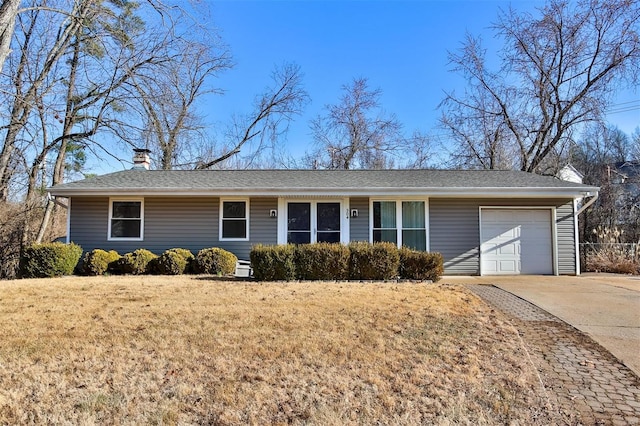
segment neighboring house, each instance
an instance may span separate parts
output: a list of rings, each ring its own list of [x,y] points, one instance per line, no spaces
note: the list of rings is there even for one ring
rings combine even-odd
[[[564,181],[572,182],[577,183],[583,183],[584,175],[575,168],[570,164],[566,164],[558,173],[558,178]]]
[[[517,171],[387,170],[240,170],[160,171],[148,170],[148,159],[141,158],[133,169],[55,186],[49,190],[54,197],[68,197],[68,240],[80,244],[85,251],[100,248],[124,253],[139,248],[146,248],[157,253],[173,247],[183,247],[195,251],[207,247],[221,247],[246,260],[253,244],[312,243],[316,242],[387,241],[421,250],[441,252],[445,260],[445,274],[578,274],[577,199],[595,195],[599,188]]]
[[[607,182],[609,184],[614,184],[618,185],[622,188],[622,192],[627,194],[627,196],[632,198],[640,196],[640,161],[625,161],[606,166]]]

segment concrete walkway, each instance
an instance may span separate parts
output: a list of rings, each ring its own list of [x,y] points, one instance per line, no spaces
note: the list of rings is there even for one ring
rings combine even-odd
[[[640,376],[640,277],[625,276],[605,274],[585,274],[577,277],[559,276],[512,276],[470,277],[446,277],[441,281],[446,282],[466,284],[492,284],[539,307],[585,333],[609,351],[625,365]]]

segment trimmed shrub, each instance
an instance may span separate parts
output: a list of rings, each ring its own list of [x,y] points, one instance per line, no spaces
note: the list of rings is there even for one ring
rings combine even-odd
[[[215,247],[200,250],[196,256],[196,266],[199,273],[215,275],[222,275],[233,274],[235,271],[237,261],[237,257],[232,253],[220,248]]]
[[[295,247],[295,255],[294,259],[296,274],[297,278],[303,280],[346,280],[349,276],[349,263],[350,255],[349,248],[339,243],[318,243],[316,244],[309,244],[299,245]]]
[[[107,252],[107,251],[100,249],[96,249],[92,251],[85,253],[83,260],[82,272],[87,275],[91,275],[95,276],[104,274],[108,271],[112,272],[117,269],[119,261],[121,257],[117,252],[112,250]]]
[[[137,275],[151,272],[151,267],[150,262],[158,257],[158,256],[146,249],[138,249],[133,252],[124,254],[118,263],[123,274],[132,274]]]
[[[186,266],[183,272],[186,274],[191,273],[195,273],[196,267],[195,260],[195,256],[190,250],[182,248],[172,248],[166,251],[173,252],[178,254],[183,257],[186,261]]]
[[[350,270],[349,275],[351,280],[389,280],[398,278],[399,260],[398,249],[394,243],[376,243],[372,244],[365,242],[357,242],[349,244],[350,256]]]
[[[176,275],[183,274],[187,268],[188,263],[186,258],[174,251],[167,250],[157,258],[152,261],[152,272],[164,275]]]
[[[250,254],[250,259],[253,270],[254,278],[260,281],[290,281],[296,279],[295,252],[295,246],[291,245],[268,246],[260,244],[252,247]]]
[[[443,258],[441,254],[436,252],[431,253],[412,250],[408,248],[404,247],[399,250],[399,260],[400,258],[399,272],[400,278],[405,279],[438,281],[443,273]]]
[[[20,264],[20,276],[24,278],[36,278],[53,277],[65,275],[71,275],[82,254],[82,248],[74,243],[69,244],[59,243],[54,243],[34,244],[24,249],[21,255]]]
[[[178,254],[183,257],[187,261],[195,259],[194,255],[190,250],[182,248],[172,248],[167,250],[167,252],[174,252]]]

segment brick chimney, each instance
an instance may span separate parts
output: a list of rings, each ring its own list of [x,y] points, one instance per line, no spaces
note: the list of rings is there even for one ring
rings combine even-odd
[[[133,162],[134,164],[133,169],[142,170],[149,170],[150,166],[150,157],[149,155],[151,151],[147,149],[143,149],[135,148],[134,151]]]

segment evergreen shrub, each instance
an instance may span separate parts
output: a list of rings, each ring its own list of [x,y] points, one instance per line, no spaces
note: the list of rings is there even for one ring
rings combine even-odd
[[[150,273],[151,271],[152,261],[158,257],[157,255],[146,249],[138,249],[132,252],[128,253],[123,256],[118,263],[120,267],[120,271],[125,274],[131,274],[136,275]]]
[[[20,265],[20,276],[24,278],[36,278],[53,277],[72,274],[82,254],[82,248],[74,243],[66,244],[58,242],[53,243],[35,244],[25,248],[21,254]]]
[[[349,268],[350,252],[348,247],[339,243],[319,243],[315,244],[306,244],[295,246],[295,268],[297,278],[303,280],[345,280],[349,278]]]
[[[118,263],[121,257],[115,250],[107,251],[100,249],[95,249],[90,252],[85,253],[82,263],[82,271],[84,274],[93,276],[102,275],[108,272],[113,272],[118,270]]]
[[[193,273],[195,268],[195,257],[190,250],[182,248],[171,248],[166,251],[156,259],[153,260],[152,271],[154,273],[165,275],[176,275],[189,273]]]
[[[235,271],[237,261],[237,257],[232,253],[217,247],[206,248],[199,251],[195,259],[197,272],[205,274],[218,275],[224,275],[233,274]]]
[[[350,265],[349,278],[353,280],[391,280],[398,278],[399,262],[399,256],[398,249],[395,244],[385,242],[381,243],[355,242],[349,244],[350,256]]]
[[[425,252],[412,250],[406,247],[399,249],[399,257],[400,261],[399,268],[399,275],[401,279],[423,280],[421,281],[429,280],[436,283],[441,277],[443,273],[443,258],[441,254],[436,252]]]
[[[250,254],[250,259],[254,277],[259,281],[290,281],[296,279],[295,250],[295,246],[291,245],[284,245],[270,246],[260,244],[252,247]]]

